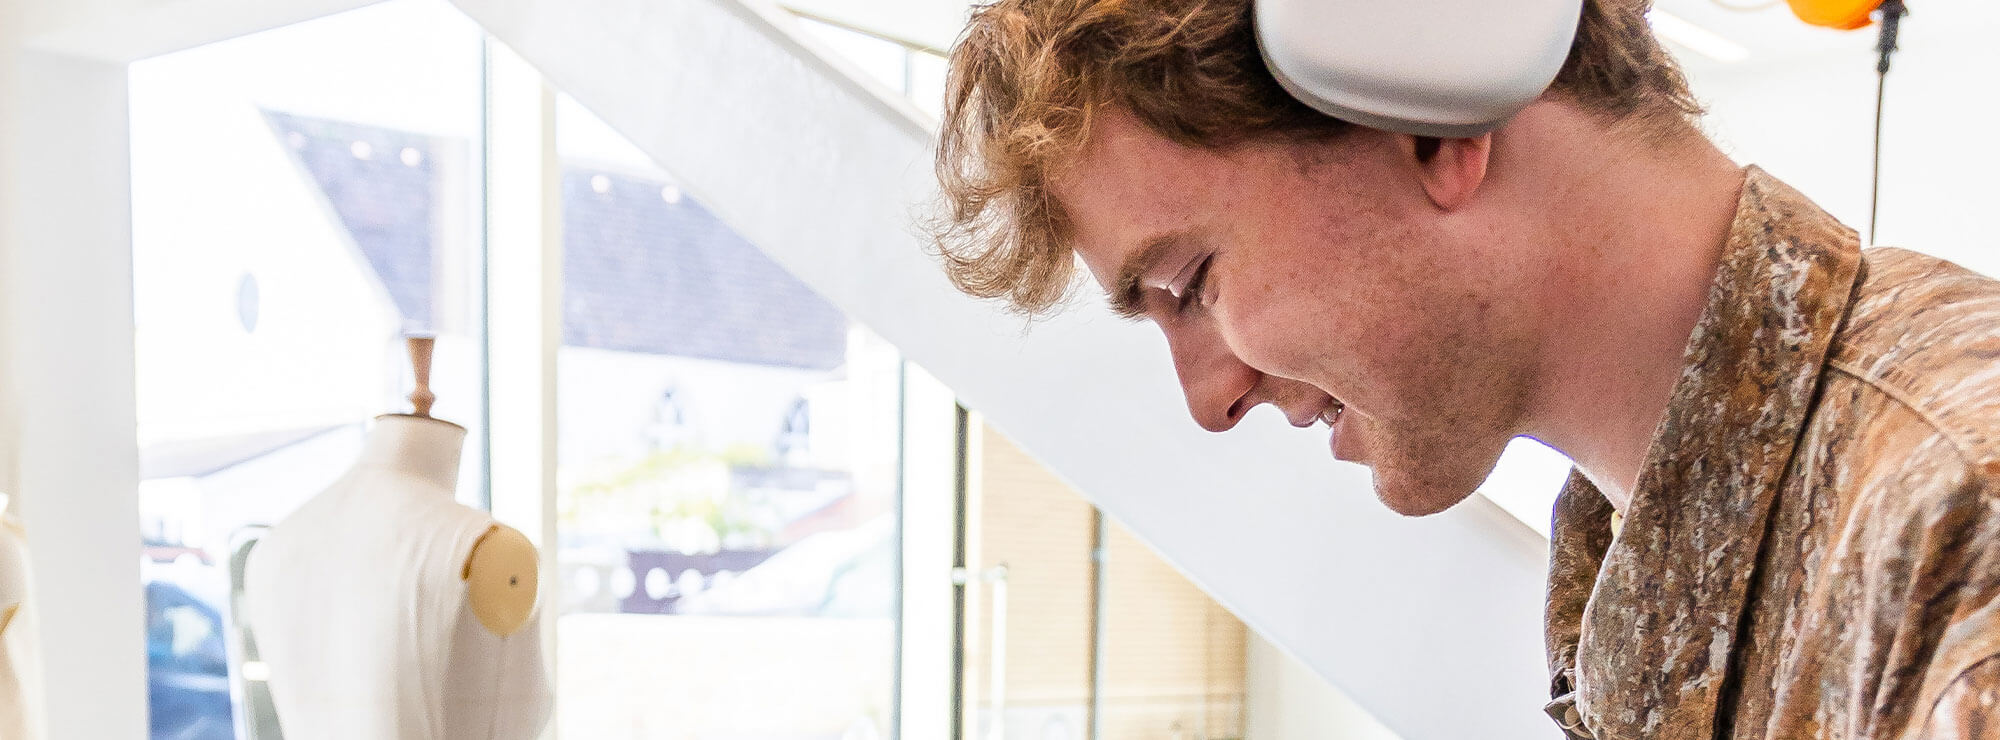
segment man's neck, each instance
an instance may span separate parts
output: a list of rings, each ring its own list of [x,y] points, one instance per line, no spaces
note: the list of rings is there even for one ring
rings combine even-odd
[[[1551,293],[1544,297],[1549,321],[1539,400],[1531,409],[1529,434],[1566,453],[1619,511],[1626,511],[1647,458],[1654,434],[1682,372],[1686,343],[1701,316],[1737,209],[1743,177],[1742,169],[1704,139],[1662,146],[1621,142],[1595,150],[1544,149],[1565,152],[1537,164],[1562,201],[1552,204],[1549,237],[1558,257]]]

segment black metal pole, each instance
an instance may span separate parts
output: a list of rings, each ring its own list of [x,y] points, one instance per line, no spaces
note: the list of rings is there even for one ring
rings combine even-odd
[[[1879,211],[1879,197],[1881,181],[1881,164],[1884,112],[1886,93],[1886,79],[1894,52],[1898,50],[1898,39],[1901,19],[1908,13],[1903,0],[1885,0],[1880,7],[1880,34],[1876,48],[1878,59],[1876,67],[1878,74],[1878,94],[1876,104],[1868,245],[1875,246]]]

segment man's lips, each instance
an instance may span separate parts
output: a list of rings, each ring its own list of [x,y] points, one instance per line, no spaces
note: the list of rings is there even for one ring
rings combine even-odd
[[[1318,423],[1323,423],[1329,426],[1336,424],[1344,410],[1344,404],[1337,400],[1330,398],[1327,403],[1318,410],[1310,415],[1302,417],[1293,417],[1288,415],[1287,419],[1290,424],[1298,428],[1306,428]]]
[[[1364,463],[1362,450],[1352,442],[1343,449],[1342,441],[1344,428],[1342,424],[1347,406],[1338,399],[1329,397],[1326,403],[1312,415],[1301,418],[1288,417],[1288,421],[1294,426],[1300,428],[1312,427],[1315,423],[1324,424],[1330,431],[1328,443],[1330,451],[1336,459]]]
[[[1344,413],[1345,405],[1337,399],[1333,399],[1317,416],[1316,420],[1330,427],[1336,426]]]
[[[1330,428],[1328,444],[1329,450],[1335,459],[1368,465],[1366,447],[1361,440],[1348,432],[1357,430],[1348,430],[1344,423],[1345,405],[1335,399],[1321,414],[1320,420]]]

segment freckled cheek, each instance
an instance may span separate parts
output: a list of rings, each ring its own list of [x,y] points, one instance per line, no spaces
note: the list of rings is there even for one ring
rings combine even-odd
[[[1216,313],[1221,334],[1232,351],[1245,364],[1272,375],[1311,383],[1327,391],[1354,394],[1351,400],[1380,402],[1370,394],[1399,384],[1402,377],[1408,375],[1413,325],[1424,318],[1384,296],[1379,288],[1349,275],[1346,280],[1293,280],[1283,288],[1228,293]]]
[[[1223,302],[1216,312],[1218,327],[1224,341],[1239,360],[1260,371],[1281,377],[1312,382],[1323,364],[1323,348],[1334,339],[1327,334],[1332,327],[1312,320],[1303,301],[1244,300],[1239,303]]]

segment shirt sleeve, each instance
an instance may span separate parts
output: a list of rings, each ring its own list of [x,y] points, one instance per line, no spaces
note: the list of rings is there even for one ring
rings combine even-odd
[[[1913,736],[1922,740],[2000,740],[2000,654],[1985,658],[1964,671],[1947,686],[1927,717],[1923,730]]]

